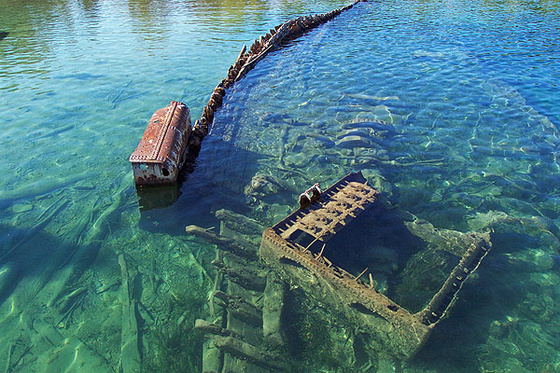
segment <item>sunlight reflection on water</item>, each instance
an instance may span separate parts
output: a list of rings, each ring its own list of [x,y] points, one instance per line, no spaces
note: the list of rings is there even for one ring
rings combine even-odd
[[[121,270],[116,256],[124,252],[132,276],[144,289],[136,300],[150,350],[143,351],[146,370],[200,369],[200,337],[192,332],[193,319],[207,315],[205,303],[214,256],[212,246],[184,234],[185,225],[220,226],[213,212],[224,207],[256,218],[264,225],[273,224],[294,209],[295,196],[317,181],[326,186],[351,171],[360,170],[397,207],[432,222],[436,227],[465,231],[492,228],[494,247],[470,288],[466,287],[451,318],[440,325],[421,356],[404,366],[411,371],[550,370],[558,360],[558,285],[559,167],[558,49],[556,32],[560,24],[557,2],[505,4],[493,1],[459,2],[370,2],[313,31],[270,56],[230,91],[200,154],[195,170],[181,187],[181,196],[173,206],[140,213],[128,159],[153,112],[173,100],[185,101],[196,119],[214,87],[225,75],[241,48],[276,25],[294,16],[327,11],[344,4],[337,2],[138,1],[28,2],[8,0],[0,3],[0,99],[3,117],[0,179],[0,324],[4,331],[0,356],[9,356],[7,370],[28,371],[46,364],[55,369],[68,368],[67,353],[81,340],[94,367],[109,370],[119,367],[121,340]],[[257,195],[247,188],[256,175],[269,177],[274,193]],[[304,359],[310,371],[333,363]],[[73,342],[63,348],[56,341],[64,337]],[[308,345],[304,357],[319,352]],[[174,345],[191,346],[178,353]],[[178,318],[189,320],[175,328]]]

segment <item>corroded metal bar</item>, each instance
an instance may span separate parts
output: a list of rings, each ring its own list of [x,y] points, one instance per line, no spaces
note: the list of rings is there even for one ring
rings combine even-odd
[[[489,233],[484,234],[470,235],[473,239],[473,242],[462,257],[460,261],[452,271],[441,288],[431,300],[424,310],[415,315],[419,319],[427,325],[435,324],[441,320],[447,314],[469,274],[476,270],[485,256],[487,255],[491,247]]]

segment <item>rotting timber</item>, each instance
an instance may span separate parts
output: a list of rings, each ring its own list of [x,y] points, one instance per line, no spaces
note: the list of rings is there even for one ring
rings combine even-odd
[[[322,193],[320,200],[304,209],[300,209],[264,232],[259,254],[263,260],[279,274],[285,281],[298,284],[310,296],[337,310],[337,314],[378,341],[378,347],[401,359],[407,359],[415,355],[427,340],[434,326],[446,315],[468,275],[476,269],[491,247],[489,235],[476,233],[464,234],[452,234],[457,238],[452,249],[440,248],[448,252],[462,253],[460,260],[424,309],[416,313],[412,313],[374,288],[374,282],[367,267],[357,275],[352,274],[327,257],[329,241],[350,224],[365,210],[376,204],[378,192],[371,188],[360,173],[351,173]]]
[[[232,215],[231,211],[220,210],[215,214],[223,220],[218,234],[196,226],[188,226],[185,231],[217,245],[216,258],[212,263],[218,270],[214,282],[214,290],[209,300],[210,321],[196,319],[195,328],[203,332],[208,337],[203,345],[203,372],[232,372],[236,371],[259,372],[282,371],[289,370],[290,363],[284,351],[281,324],[281,315],[286,287],[284,283],[278,279],[276,274],[257,261],[257,245],[251,242],[232,238],[237,233],[226,226],[232,217],[237,222],[243,222],[247,225],[259,224],[251,219],[238,214]]]

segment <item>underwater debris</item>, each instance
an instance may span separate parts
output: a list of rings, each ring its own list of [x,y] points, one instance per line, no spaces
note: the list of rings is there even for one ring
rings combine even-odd
[[[216,257],[212,264],[218,268],[213,289],[209,301],[211,320],[195,320],[195,328],[207,335],[202,347],[203,372],[222,372],[239,371],[264,372],[288,370],[290,362],[284,350],[281,323],[285,285],[275,274],[257,261],[256,252],[256,245],[237,237],[254,236],[253,228],[258,228],[261,233],[262,228],[259,222],[232,211],[217,211],[216,216],[222,219],[220,234],[200,234],[201,238],[208,239],[217,246]],[[188,233],[206,231],[202,228],[189,226]],[[234,219],[248,224],[227,224],[223,222]],[[232,250],[228,247],[231,242],[236,242],[239,250]],[[249,259],[244,252],[253,252],[255,256]]]
[[[378,192],[369,186],[361,173],[357,172],[348,175],[323,192],[319,201],[295,212],[264,232],[259,253],[260,257],[287,282],[298,284],[308,294],[335,310],[347,320],[349,325],[354,325],[377,341],[379,349],[385,349],[397,358],[407,359],[415,355],[427,340],[434,326],[446,315],[468,275],[476,269],[491,247],[489,235],[474,233],[464,234],[457,232],[446,236],[452,239],[449,243],[445,238],[427,240],[437,244],[442,243],[443,251],[454,254],[461,253],[459,261],[424,309],[414,314],[374,288],[374,283],[371,273],[365,276],[368,271],[367,263],[363,263],[363,270],[355,275],[334,260],[336,247],[328,247],[331,239],[355,220],[362,212],[376,204]],[[438,230],[429,225],[425,225],[433,237],[440,237]],[[368,278],[369,284],[361,279]]]
[[[245,216],[226,209],[220,209],[215,212],[216,218],[224,222],[227,227],[242,234],[249,235],[260,235],[264,227],[259,223],[253,219],[246,217]]]
[[[35,338],[37,338],[35,345],[42,343],[51,346],[55,350],[50,353],[42,356],[32,358],[39,360],[38,364],[47,367],[49,371],[80,371],[86,366],[92,371],[111,371],[110,365],[104,357],[94,350],[86,343],[73,335],[63,335],[61,330],[55,327],[44,319],[38,318],[33,321],[33,329],[36,333]],[[18,347],[17,342],[10,351],[5,371],[8,372],[17,371],[22,366],[18,366],[30,351],[32,345],[28,346],[25,350],[18,353],[19,357],[12,356],[13,348]]]
[[[278,347],[284,344],[282,333],[282,327],[281,322],[282,310],[284,306],[284,298],[286,290],[285,284],[273,274],[271,272],[267,277],[267,281],[265,289],[263,293],[263,308],[262,306],[263,333],[264,339],[270,344]]]
[[[378,192],[369,186],[361,172],[348,175],[323,192],[316,184],[303,193],[307,203],[276,225],[264,231],[259,254],[268,266],[264,266],[243,254],[254,250],[254,244],[239,238],[251,235],[244,225],[227,227],[224,221],[235,217],[240,221],[248,220],[255,229],[260,223],[232,211],[218,213],[223,223],[219,234],[190,226],[186,231],[208,239],[217,245],[216,259],[211,263],[219,269],[210,301],[213,316],[210,321],[196,320],[195,327],[207,336],[203,348],[203,371],[225,372],[231,369],[250,369],[257,372],[275,370],[289,371],[297,363],[291,343],[297,344],[292,317],[299,312],[305,313],[304,305],[291,301],[294,292],[304,292],[310,307],[325,310],[315,313],[317,318],[332,317],[342,331],[340,336],[328,332],[322,337],[311,335],[301,343],[315,343],[317,338],[326,338],[331,341],[321,347],[326,354],[333,342],[345,335],[349,344],[382,365],[383,356],[405,360],[414,356],[426,342],[435,325],[447,315],[467,278],[478,266],[490,248],[489,234],[465,233],[436,228],[408,213],[399,214],[381,206]],[[409,250],[411,266],[400,262],[400,257],[382,242],[365,249],[360,247],[365,241],[351,235],[363,229],[360,222],[370,223],[389,214],[396,215],[400,228],[394,229],[395,218],[385,218],[389,234],[405,234],[423,243]],[[379,282],[389,273],[398,271],[401,279],[397,287],[389,281],[389,291],[381,291]],[[357,258],[352,269],[342,257],[360,253],[364,254]],[[425,276],[426,268],[438,271],[437,281]],[[362,363],[363,357],[348,359],[348,364]],[[340,241],[349,241],[348,251],[341,250]],[[230,250],[231,242],[237,242],[239,250]],[[431,259],[449,260],[446,266]],[[367,226],[371,230],[377,230],[377,226]],[[423,292],[427,282],[430,290]]]
[[[225,274],[228,279],[246,289],[262,292],[265,288],[266,284],[266,277],[265,277],[259,273],[259,268],[253,265],[249,266],[243,266],[244,263],[226,263],[218,259],[211,262],[218,269]]]
[[[185,228],[186,232],[195,236],[203,238],[208,241],[219,246],[223,250],[225,250],[242,257],[249,259],[256,259],[257,257],[255,245],[251,244],[251,243],[238,240],[215,233],[210,230],[194,225],[190,225]]]
[[[131,286],[129,282],[129,273],[123,253],[118,256],[118,262],[121,268],[122,282],[122,314],[121,357],[121,365],[124,373],[141,371],[141,361],[138,328],[138,322],[136,318],[137,310],[136,302],[132,295]]]
[[[283,184],[281,180],[275,177],[259,173],[252,177],[251,182],[245,186],[244,190],[244,194],[248,197],[252,197],[261,198],[273,194],[277,194],[281,191],[286,189]]]
[[[228,309],[232,314],[234,316],[248,324],[259,327],[262,326],[263,321],[262,316],[262,310],[258,307],[251,303],[246,301],[240,297],[236,296],[220,291],[216,291],[213,296],[222,302],[217,305]]]
[[[190,126],[190,113],[185,104],[174,101],[167,107],[159,110],[154,113],[137,148],[130,157],[133,168],[136,185],[151,184],[157,185],[176,182],[179,171],[184,167],[186,171],[191,172],[194,168],[194,163],[200,151],[202,141],[209,132],[216,111],[221,107],[228,88],[241,79],[260,61],[270,52],[280,48],[288,42],[297,38],[306,32],[333,19],[344,11],[351,9],[354,5],[363,0],[357,0],[352,4],[332,11],[328,13],[296,18],[277,26],[268,33],[258,39],[248,48],[244,44],[234,64],[229,67],[227,76],[214,89],[207,104],[203,109],[201,117],[195,121],[194,126]]]

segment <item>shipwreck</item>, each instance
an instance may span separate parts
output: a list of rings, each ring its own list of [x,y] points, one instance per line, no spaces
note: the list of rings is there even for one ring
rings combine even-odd
[[[136,185],[162,185],[176,183],[180,172],[183,168],[192,171],[194,163],[201,148],[201,143],[210,130],[216,112],[221,108],[227,90],[240,80],[271,52],[282,48],[288,42],[301,36],[306,32],[331,20],[363,0],[356,0],[354,3],[327,13],[293,19],[276,26],[258,39],[248,48],[244,44],[235,62],[229,67],[227,75],[214,89],[211,94],[208,103],[204,106],[200,119],[196,119],[192,127],[189,108],[182,102],[172,101],[169,106],[157,110],[153,115],[136,149],[129,158],[133,169],[134,178]]]
[[[308,203],[272,227],[266,229],[263,234],[259,255],[285,281],[298,284],[309,295],[336,310],[337,315],[346,319],[347,323],[358,327],[379,342],[379,348],[388,350],[393,356],[404,359],[414,356],[427,340],[433,328],[448,312],[467,278],[479,265],[492,246],[488,234],[473,233],[465,234],[453,231],[438,231],[430,225],[421,229],[411,223],[403,225],[411,236],[433,241],[428,243],[429,250],[442,251],[448,259],[446,265],[456,259],[456,263],[445,277],[440,277],[440,284],[430,298],[425,298],[423,307],[414,313],[377,289],[373,268],[380,257],[360,255],[361,247],[356,247],[357,241],[352,237],[346,237],[342,240],[336,238],[358,221],[363,212],[376,207],[379,193],[368,185],[361,172],[348,175],[318,195]],[[404,260],[394,259],[395,269],[402,269],[404,273],[396,276],[401,279],[397,285],[406,283],[411,267],[406,265],[398,265]],[[408,255],[409,261],[424,254],[419,251]],[[416,299],[407,303],[416,306],[423,301]],[[364,228],[360,227],[353,233],[362,234]],[[399,293],[394,290],[385,293]],[[369,224],[369,229],[377,229]],[[433,270],[441,272],[441,267]],[[401,254],[394,252],[396,258]]]
[[[208,335],[203,351],[204,371],[225,372],[241,366],[256,372],[298,370],[290,351],[290,324],[286,324],[285,314],[307,311],[290,309],[291,292],[303,292],[309,301],[329,312],[323,316],[333,319],[351,335],[350,343],[355,345],[346,352],[355,355],[357,343],[362,344],[369,359],[379,362],[380,357],[405,361],[416,355],[427,341],[434,328],[447,317],[459,298],[460,290],[491,249],[490,233],[468,232],[464,233],[448,229],[439,229],[411,214],[392,208],[379,192],[371,187],[360,171],[348,174],[323,192],[317,183],[300,195],[298,209],[273,226],[265,229],[260,222],[228,210],[218,210],[215,217],[221,221],[219,233],[196,226],[185,227],[188,233],[217,245],[215,265],[218,270],[214,286],[216,290],[210,300],[211,321],[197,320],[196,328]],[[263,232],[259,248],[250,238],[259,231]],[[350,356],[349,360],[356,363],[357,357]]]
[[[353,345],[347,350],[351,355],[358,343],[363,343],[367,356],[381,353],[404,361],[417,354],[439,322],[449,315],[463,286],[491,249],[490,233],[471,232],[467,233],[438,228],[408,213],[393,209],[359,172],[349,174],[324,191],[317,183],[299,195],[299,209],[266,230],[263,223],[229,210],[217,210],[214,215],[220,222],[219,233],[193,225],[186,227],[186,232],[216,245],[216,258],[212,263],[217,269],[210,299],[208,320],[197,320],[194,326],[208,336],[203,345],[203,372],[249,371],[260,372],[297,370],[295,360],[290,354],[290,338],[284,315],[290,310],[286,303],[292,289],[301,289],[307,298],[322,305],[354,337],[343,337]],[[136,150],[130,158],[136,185],[176,184],[180,169],[192,169],[204,138],[211,129],[215,114],[221,107],[227,91],[271,52],[350,9],[360,1],[328,13],[298,18],[280,24],[258,39],[248,49],[244,46],[223,80],[214,89],[200,117],[191,127],[189,110],[184,103],[174,102],[154,114]],[[178,189],[170,188],[170,204],[177,197]]]

